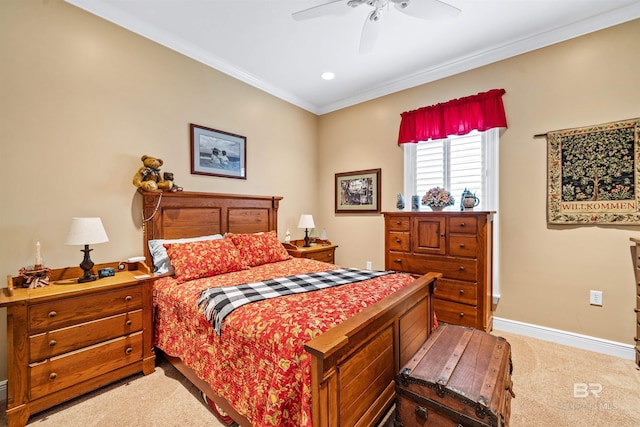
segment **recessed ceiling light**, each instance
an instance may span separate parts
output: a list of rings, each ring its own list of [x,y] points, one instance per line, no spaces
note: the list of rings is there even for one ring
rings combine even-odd
[[[321,78],[325,80],[331,80],[335,78],[335,74],[332,72],[324,72],[323,74],[322,72]]]

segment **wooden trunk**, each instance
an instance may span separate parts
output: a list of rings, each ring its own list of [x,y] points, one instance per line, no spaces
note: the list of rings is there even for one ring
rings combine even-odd
[[[442,324],[432,334],[414,356],[404,367],[399,374],[396,388],[397,396],[396,427],[428,426],[432,427],[447,426],[508,426],[510,414],[510,403],[513,396],[511,374],[512,369],[510,345],[506,340],[472,328],[452,325]]]

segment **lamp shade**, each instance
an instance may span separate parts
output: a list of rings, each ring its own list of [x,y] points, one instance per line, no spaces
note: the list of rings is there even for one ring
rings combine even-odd
[[[314,221],[312,215],[308,214],[302,214],[299,221],[298,228],[301,228],[310,229],[315,227]]]
[[[84,245],[108,242],[108,238],[100,218],[98,217],[73,217],[67,238],[64,244],[71,245]]]

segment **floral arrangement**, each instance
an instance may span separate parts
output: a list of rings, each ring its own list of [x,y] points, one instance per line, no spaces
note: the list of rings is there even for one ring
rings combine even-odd
[[[428,190],[422,198],[422,204],[433,207],[441,207],[450,206],[454,204],[455,200],[448,191],[443,188],[435,187]]]

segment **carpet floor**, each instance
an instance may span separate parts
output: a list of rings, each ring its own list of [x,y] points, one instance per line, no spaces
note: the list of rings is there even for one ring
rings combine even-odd
[[[640,426],[640,371],[632,361],[495,330],[494,334],[504,336],[512,346],[513,380],[516,398],[512,400],[511,427],[543,426],[566,427],[581,426],[598,427],[603,426],[632,427]],[[201,398],[199,392],[165,360],[159,358],[155,373],[147,376],[135,375],[81,397],[34,415],[29,419],[28,426],[49,427],[110,427],[114,426],[143,427],[181,427],[198,426],[221,427]],[[0,425],[6,425],[3,403]]]

